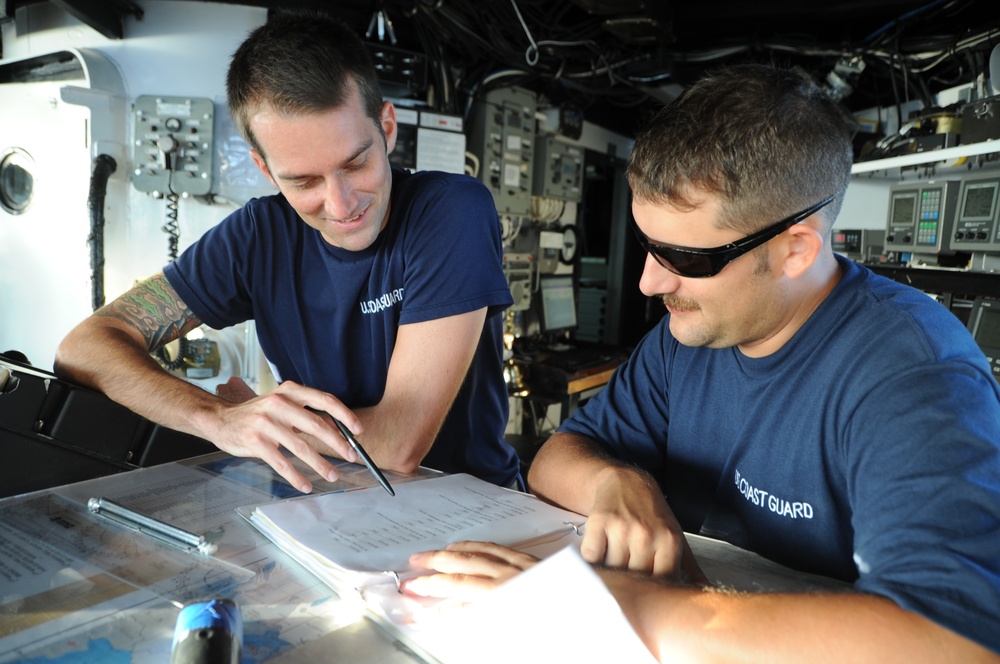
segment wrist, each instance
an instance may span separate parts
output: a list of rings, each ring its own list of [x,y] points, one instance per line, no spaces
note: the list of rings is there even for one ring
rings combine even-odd
[[[646,471],[630,466],[622,464],[607,464],[595,474],[595,493],[605,489],[619,490],[625,487],[638,488],[654,492],[661,493],[654,479]]]

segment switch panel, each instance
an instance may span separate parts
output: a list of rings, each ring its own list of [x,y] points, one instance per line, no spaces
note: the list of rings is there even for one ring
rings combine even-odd
[[[526,217],[530,212],[533,172],[537,99],[534,93],[518,87],[509,87],[489,91],[475,103],[470,126],[469,150],[480,160],[479,178],[491,191],[499,213]]]
[[[133,109],[135,124],[132,183],[139,191],[172,194],[206,195],[211,191],[214,103],[209,99],[156,96],[141,96],[136,99]]]

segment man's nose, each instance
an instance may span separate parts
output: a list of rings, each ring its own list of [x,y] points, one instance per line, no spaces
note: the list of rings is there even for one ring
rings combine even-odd
[[[339,220],[346,220],[356,215],[353,190],[343,178],[332,177],[327,180],[324,196],[324,211],[329,217]]]
[[[646,252],[644,265],[639,284],[640,291],[645,295],[651,297],[674,292],[680,284],[680,277],[658,263],[651,253]]]

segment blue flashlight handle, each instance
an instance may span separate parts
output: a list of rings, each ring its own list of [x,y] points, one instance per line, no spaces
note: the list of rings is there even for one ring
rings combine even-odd
[[[170,664],[239,664],[241,659],[243,635],[243,625],[240,611],[235,602],[229,599],[213,599],[211,600],[191,603],[183,607],[176,620],[171,652]]]

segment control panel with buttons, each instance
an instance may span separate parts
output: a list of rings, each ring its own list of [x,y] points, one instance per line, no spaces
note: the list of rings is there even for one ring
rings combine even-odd
[[[212,173],[214,104],[211,99],[157,96],[139,96],[133,105],[134,125],[132,182],[136,189],[146,193],[205,195],[211,191]]]
[[[530,212],[534,158],[537,100],[534,92],[514,86],[489,90],[475,103],[470,125],[468,148],[479,161],[479,179],[490,189],[499,213],[526,217]]]
[[[1000,229],[998,225],[1000,182],[1000,172],[987,173],[979,172],[967,175],[962,180],[958,201],[952,247],[957,250],[977,252],[1000,252]]]
[[[930,254],[945,254],[954,252],[951,242],[955,215],[955,205],[958,195],[959,181],[928,181],[896,185],[891,188],[889,211],[886,228],[885,251]]]

